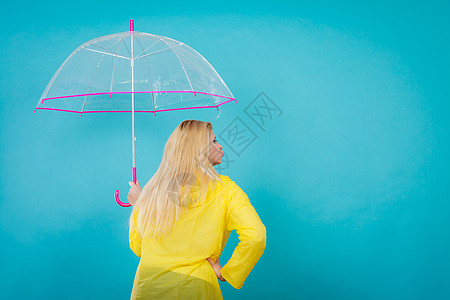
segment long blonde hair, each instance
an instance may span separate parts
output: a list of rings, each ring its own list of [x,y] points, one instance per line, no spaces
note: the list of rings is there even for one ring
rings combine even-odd
[[[210,136],[212,129],[212,123],[193,120],[185,120],[177,126],[166,142],[164,153],[159,167],[153,176],[144,187],[133,208],[132,214],[139,209],[136,231],[143,237],[147,235],[153,238],[158,238],[169,232],[176,223],[182,213],[192,204],[197,204],[205,201],[210,183],[213,190],[217,182],[222,182],[219,175],[214,168],[210,160]],[[133,226],[132,218],[130,216],[130,226]]]

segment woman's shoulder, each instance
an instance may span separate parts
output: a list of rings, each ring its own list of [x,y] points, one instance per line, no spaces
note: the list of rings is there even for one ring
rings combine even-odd
[[[226,183],[230,181],[232,180],[230,179],[229,176],[221,174],[219,174],[220,179],[224,182],[222,183]]]
[[[236,184],[234,181],[229,178],[229,176],[220,174],[219,175],[224,187],[228,187],[233,185]]]
[[[223,183],[224,190],[229,192],[229,193],[233,194],[237,192],[243,192],[242,190],[237,183],[228,177],[230,176],[220,174],[220,177]]]

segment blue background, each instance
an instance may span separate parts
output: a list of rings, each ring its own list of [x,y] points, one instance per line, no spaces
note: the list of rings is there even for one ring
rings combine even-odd
[[[126,114],[80,115],[45,111],[33,112],[42,92],[55,71],[75,48],[92,38],[128,30],[129,19],[135,19],[135,30],[166,36],[184,42],[198,51],[215,67],[240,103],[225,104],[218,119],[215,110],[136,115],[136,147],[138,178],[144,184],[158,167],[166,140],[178,123],[185,119],[198,119],[212,122],[217,137],[237,117],[255,132],[257,139],[238,156],[223,143],[228,162],[221,171],[239,184],[247,194],[267,228],[267,248],[240,291],[221,281],[224,299],[450,299],[449,141],[450,85],[450,5],[448,1],[378,1],[370,4],[359,1],[243,2],[216,2],[84,1],[68,2],[32,1],[16,4],[1,3],[0,93],[1,135],[0,166],[0,299],[129,299],[138,259],[128,247],[127,221],[131,209],[119,207],[113,200],[114,189],[119,188],[125,201],[131,174],[131,116]],[[284,112],[267,119],[263,130],[243,110],[263,91]],[[220,259],[224,265],[238,241],[234,233]]]

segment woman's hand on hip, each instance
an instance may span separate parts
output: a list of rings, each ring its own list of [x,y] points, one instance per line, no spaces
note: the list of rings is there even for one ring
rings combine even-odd
[[[130,204],[133,205],[134,205],[138,198],[142,190],[138,180],[136,183],[136,184],[132,181],[129,182],[130,188],[127,198]]]
[[[215,263],[209,258],[207,258],[208,262],[210,263],[214,270],[218,279],[222,281],[226,281],[223,277],[220,270],[222,269],[222,267],[219,262],[219,257]]]

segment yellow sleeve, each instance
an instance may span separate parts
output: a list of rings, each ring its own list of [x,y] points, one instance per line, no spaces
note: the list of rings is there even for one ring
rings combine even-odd
[[[131,250],[139,257],[141,257],[141,246],[142,242],[141,237],[138,233],[137,230],[137,223],[139,211],[139,208],[135,209],[133,209],[131,217],[132,221],[132,225],[129,230],[129,242]]]
[[[266,244],[266,229],[244,191],[238,186],[235,183],[230,192],[230,198],[227,213],[227,231],[236,230],[240,241],[234,251],[229,261],[225,264],[221,270],[222,275],[234,288],[238,289],[242,288],[244,282],[257,262],[264,252]]]

